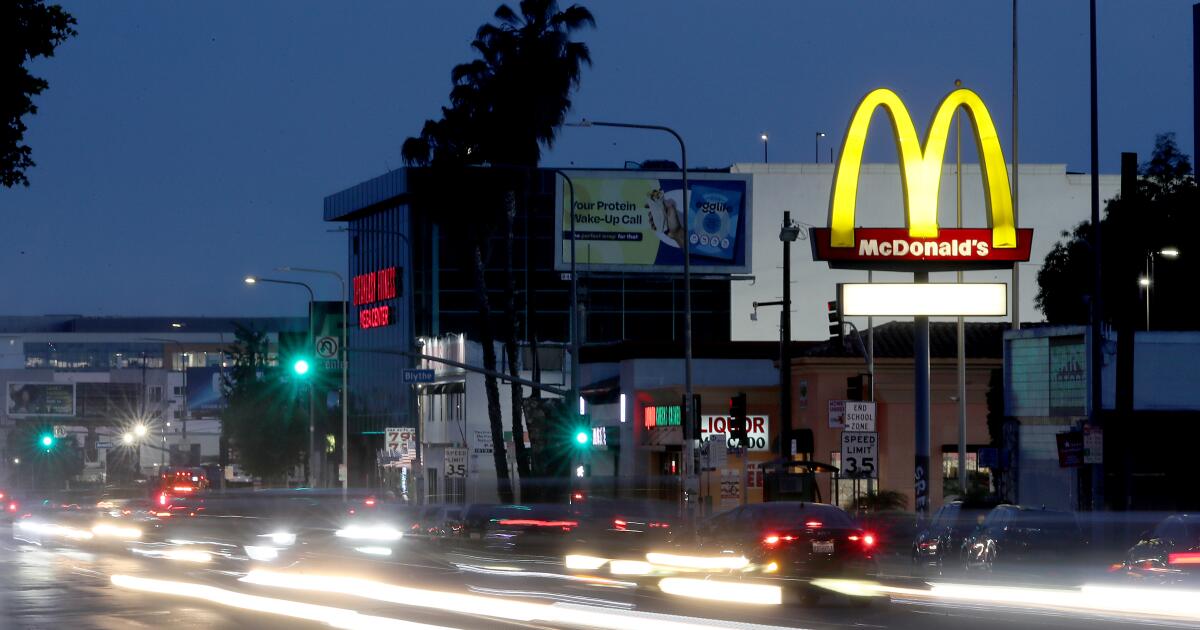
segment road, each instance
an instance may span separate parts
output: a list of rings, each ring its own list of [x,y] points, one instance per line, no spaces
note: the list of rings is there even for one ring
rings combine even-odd
[[[230,559],[202,564],[145,556],[118,545],[104,548],[80,544],[36,544],[14,540],[7,528],[0,530],[0,628],[128,629],[133,628],[407,628],[631,628],[776,627],[839,630],[858,628],[987,629],[1020,626],[1049,630],[1129,627],[1136,619],[1107,612],[1062,608],[1053,596],[1047,604],[1010,604],[973,595],[966,599],[930,597],[926,591],[903,586],[869,606],[855,605],[857,600],[833,597],[815,607],[718,604],[657,594],[650,597],[623,586],[620,580],[577,580],[561,574],[548,559],[516,562],[414,549],[395,558],[369,559],[348,565],[346,558],[317,550],[281,568]],[[1193,619],[1158,619],[1138,622],[1156,625],[1200,625],[1199,615]]]

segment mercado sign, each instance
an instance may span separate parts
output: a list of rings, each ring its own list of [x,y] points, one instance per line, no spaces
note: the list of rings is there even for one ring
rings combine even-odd
[[[664,427],[680,427],[682,417],[680,405],[665,405],[663,406],[648,406],[644,408],[644,424],[645,428],[650,429]]]
[[[751,269],[751,225],[752,189],[750,175],[717,173],[689,174],[687,203],[685,209],[679,172],[638,171],[571,171],[570,176],[574,192],[575,246],[580,270],[665,273],[678,272],[683,263],[683,244],[687,240],[693,273],[749,273]],[[556,190],[555,234],[560,235],[554,269],[565,271],[570,269],[572,232],[569,188],[564,181]]]
[[[829,228],[811,228],[814,260],[826,260],[832,268],[937,271],[1011,268],[1015,262],[1029,261],[1033,230],[1016,228],[1006,163],[991,116],[978,94],[962,87],[951,92],[938,106],[922,146],[907,107],[892,90],[876,89],[861,100],[845,136],[831,195]],[[880,106],[887,111],[898,150],[906,221],[906,228],[855,228],[855,208],[864,148],[872,115]],[[971,120],[980,161],[987,212],[987,228],[940,228],[937,219],[938,200],[945,152],[954,115],[961,107]]]

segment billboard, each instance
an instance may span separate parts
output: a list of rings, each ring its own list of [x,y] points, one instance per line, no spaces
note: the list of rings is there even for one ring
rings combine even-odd
[[[8,382],[6,390],[6,411],[9,416],[75,416],[75,383]]]
[[[719,173],[689,174],[686,210],[678,172],[619,171],[574,171],[569,174],[574,192],[575,246],[578,258],[576,267],[582,271],[679,273],[682,267],[684,239],[688,242],[692,271],[696,273],[749,273],[751,269],[751,232],[752,188],[750,175]],[[570,270],[572,232],[569,188],[563,180],[556,189],[555,234],[561,235],[555,269]]]
[[[207,366],[205,367],[188,367],[187,372],[187,386],[186,391],[189,416],[193,418],[206,417],[217,417],[224,404],[222,385],[224,369],[219,366]]]

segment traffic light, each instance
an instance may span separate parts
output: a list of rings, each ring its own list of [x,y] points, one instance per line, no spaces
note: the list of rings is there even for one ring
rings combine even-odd
[[[855,376],[847,377],[847,392],[846,399],[852,401],[866,401],[870,400],[871,382],[869,374],[859,374]]]
[[[701,426],[701,396],[698,394],[693,394],[692,403],[689,407],[686,404],[687,398],[685,393],[681,398],[682,405],[681,408],[687,408],[690,415],[689,420],[691,424],[691,439],[696,440],[700,440],[702,431]]]
[[[294,360],[292,364],[293,373],[299,376],[306,376],[309,372],[311,367],[309,361],[305,358],[301,357]]]
[[[747,395],[743,392],[739,392],[730,398],[730,402],[728,422],[728,437],[733,441],[737,442],[738,447],[745,447],[748,441],[747,418]]]
[[[843,331],[844,327],[839,302],[836,300],[830,300],[827,304],[830,340],[836,340],[838,344],[837,347],[841,348],[844,342],[844,338]]]
[[[579,428],[574,435],[574,441],[577,447],[588,447],[591,443],[591,432],[585,428]]]
[[[54,446],[56,440],[52,433],[42,433],[39,438],[38,443],[44,451],[50,451]]]

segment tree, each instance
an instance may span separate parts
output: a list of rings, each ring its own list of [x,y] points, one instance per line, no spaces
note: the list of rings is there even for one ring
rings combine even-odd
[[[1103,243],[1103,320],[1109,324],[1145,303],[1131,297],[1148,265],[1148,254],[1173,246],[1182,246],[1182,254],[1175,260],[1155,259],[1151,326],[1156,329],[1192,329],[1194,324],[1190,308],[1189,278],[1200,271],[1200,251],[1188,252],[1178,239],[1200,228],[1200,200],[1188,157],[1179,151],[1171,132],[1157,135],[1152,157],[1140,167],[1137,199],[1115,198],[1107,202],[1101,224]],[[1082,222],[1069,231],[1064,231],[1039,270],[1036,303],[1048,321],[1055,324],[1085,324],[1089,322],[1089,302],[1092,291],[1091,222]]]
[[[268,362],[266,334],[237,325],[235,329],[235,342],[227,351],[232,359],[232,368],[225,374],[222,386],[227,408],[222,417],[222,435],[237,453],[237,462],[251,475],[269,481],[282,479],[302,461],[308,441],[308,431],[305,413],[307,398],[301,403],[300,389],[286,378],[287,370]]]
[[[0,4],[0,83],[0,184],[10,188],[18,184],[29,186],[26,170],[35,166],[31,148],[24,144],[24,132],[28,129],[22,120],[26,114],[35,115],[38,110],[31,98],[41,94],[49,85],[47,81],[30,73],[26,64],[39,57],[52,57],[58,46],[77,33],[73,28],[77,20],[57,5],[46,6],[42,0],[8,0]]]
[[[575,31],[595,24],[589,10],[575,4],[561,11],[554,0],[522,0],[517,11],[504,4],[494,12],[495,23],[482,25],[471,45],[479,57],[452,70],[451,106],[443,109],[443,119],[426,122],[420,136],[408,139],[401,150],[407,163],[454,168],[486,163],[500,170],[500,213],[484,206],[473,252],[486,369],[496,369],[485,275],[487,241],[500,220],[505,224],[505,327],[506,369],[510,375],[517,376],[517,330],[513,252],[513,227],[517,213],[517,186],[523,186],[530,170],[538,165],[542,147],[551,147],[571,105],[570,96],[579,83],[582,66],[591,63],[587,46],[570,38]],[[510,384],[513,433],[519,473],[525,479],[532,474],[529,455],[523,441],[521,385]],[[507,474],[497,394],[493,405],[492,391],[496,379],[486,381],[497,473],[503,489]]]

